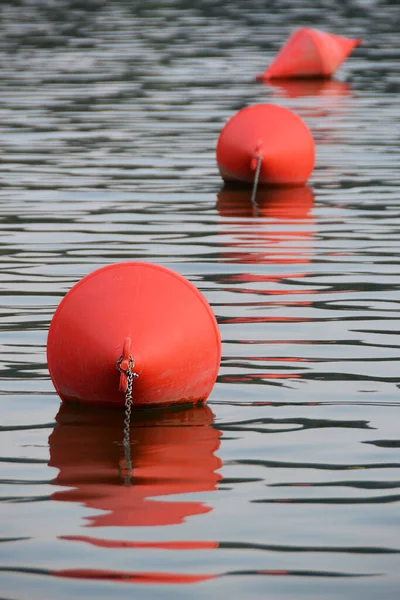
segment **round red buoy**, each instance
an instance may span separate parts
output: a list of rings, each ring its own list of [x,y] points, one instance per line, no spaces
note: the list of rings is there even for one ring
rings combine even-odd
[[[48,368],[56,390],[63,401],[74,401],[90,405],[124,406],[128,367],[139,376],[134,378],[132,403],[136,405],[163,406],[204,402],[210,394],[217,376],[221,353],[221,342],[217,323],[209,304],[197,288],[183,277],[169,269],[149,263],[137,262],[126,262],[103,267],[83,278],[64,296],[53,317],[48,334],[47,349]]]
[[[340,36],[310,28],[301,28],[293,33],[271,64],[262,75],[257,75],[256,79],[260,81],[277,78],[330,77],[338,68],[355,47],[362,43],[362,39],[352,39]]]
[[[302,119],[290,110],[280,106],[269,104],[261,104],[247,107],[239,111],[226,123],[219,136],[216,152],[218,167],[222,178],[227,182],[244,182],[251,183],[255,181],[256,171],[259,167],[259,183],[274,186],[296,186],[305,184],[312,172],[315,160],[315,147],[313,138],[310,131]],[[261,165],[257,162],[261,158]]]

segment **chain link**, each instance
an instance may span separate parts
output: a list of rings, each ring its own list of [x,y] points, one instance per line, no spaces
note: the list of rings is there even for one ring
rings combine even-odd
[[[261,165],[263,158],[260,153],[259,155],[258,153],[257,160],[257,164],[256,169],[253,186],[252,194],[251,199],[251,203],[253,204],[255,203],[258,184],[259,177],[261,168]]]
[[[125,477],[124,482],[127,486],[131,484],[132,468],[130,434],[130,426],[132,405],[133,383],[134,377],[138,377],[138,374],[133,371],[134,365],[134,359],[129,355],[128,365],[125,371],[121,367],[123,357],[121,356],[117,362],[117,368],[120,372],[124,372],[127,378],[127,385],[125,395],[124,435],[123,442],[125,465],[124,472]]]

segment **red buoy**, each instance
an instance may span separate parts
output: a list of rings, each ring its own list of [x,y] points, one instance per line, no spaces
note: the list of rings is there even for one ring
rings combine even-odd
[[[257,176],[259,184],[267,184],[273,186],[297,186],[305,184],[312,172],[315,160],[315,147],[313,138],[309,129],[300,117],[287,108],[271,104],[259,104],[242,109],[229,120],[221,131],[218,141],[216,152],[218,167],[222,178],[227,182],[242,182],[253,183]]]
[[[49,371],[57,392],[63,401],[73,401],[91,405],[124,406],[128,382],[128,373],[134,372],[132,405],[165,406],[176,404],[193,404],[206,401],[217,378],[221,353],[220,335],[214,315],[207,301],[197,288],[182,276],[166,268],[149,263],[137,262],[125,262],[103,267],[83,278],[64,296],[53,317],[48,334],[47,353]]]
[[[340,36],[310,28],[301,28],[293,33],[289,38],[269,67],[260,75],[255,77],[259,81],[278,78],[330,77],[338,68],[355,47],[362,43],[362,39],[352,39]]]

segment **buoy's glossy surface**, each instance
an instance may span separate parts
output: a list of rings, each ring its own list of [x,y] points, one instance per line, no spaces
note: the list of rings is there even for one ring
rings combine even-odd
[[[241,182],[252,183],[254,179],[258,156],[262,157],[259,179],[259,183],[274,186],[297,186],[304,185],[312,173],[315,161],[315,147],[313,138],[309,129],[302,119],[292,111],[286,108],[271,104],[259,104],[242,109],[231,118],[222,129],[218,141],[216,152],[218,168],[223,179],[227,182]]]
[[[280,78],[329,77],[334,73],[355,47],[361,43],[362,39],[352,39],[310,28],[303,28],[294,32],[289,38],[269,67],[262,74],[255,76],[258,81]]]
[[[158,265],[140,262],[125,262],[104,267],[85,277],[68,292],[56,310],[50,326],[47,344],[48,367],[55,387],[62,400],[78,402],[90,405],[123,406],[125,399],[124,388],[119,391],[120,375],[115,367],[124,347],[129,347],[129,352],[134,360],[134,370],[138,375],[133,384],[133,405],[166,406],[173,404],[192,404],[205,401],[212,390],[219,368],[221,349],[219,330],[213,313],[207,301],[196,287],[177,273]]]

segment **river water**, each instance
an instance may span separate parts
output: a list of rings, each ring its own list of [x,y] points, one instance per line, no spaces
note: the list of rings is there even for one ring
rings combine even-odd
[[[399,9],[396,1],[284,2],[241,1],[34,1],[2,2],[0,30],[0,229],[1,255],[0,288],[2,381],[0,387],[0,596],[2,600],[168,598],[395,599],[399,596],[400,405],[399,336],[400,269],[399,120]],[[138,259],[170,267],[193,282],[210,302],[220,325],[224,351],[218,381],[205,408],[134,418],[131,433],[134,473],[133,486],[123,484],[122,415],[61,408],[48,374],[45,350],[49,322],[60,300],[75,282],[101,265]],[[301,115],[312,131],[317,147],[316,167],[307,188],[278,191],[259,189],[256,207],[251,204],[249,190],[224,189],[216,168],[215,147],[222,125],[241,107],[266,101],[285,106]],[[254,83],[293,28],[309,25],[364,40],[331,81],[267,85]]]

